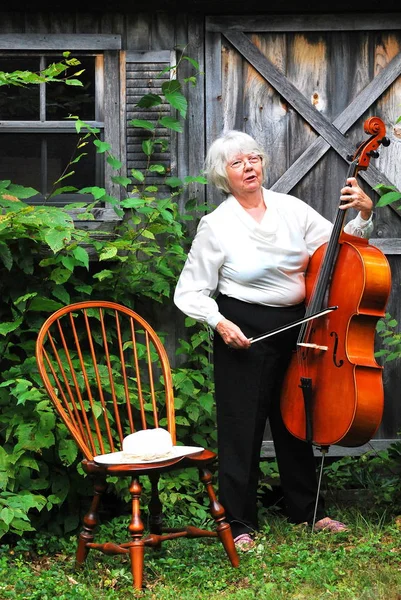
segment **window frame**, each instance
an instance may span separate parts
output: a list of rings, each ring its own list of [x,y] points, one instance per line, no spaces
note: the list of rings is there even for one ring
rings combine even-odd
[[[111,152],[119,161],[124,154],[125,125],[123,93],[124,87],[120,83],[125,81],[125,59],[121,50],[121,36],[112,34],[0,34],[0,53],[5,52],[11,55],[13,51],[24,52],[62,52],[66,51],[97,54],[95,77],[98,78],[96,83],[103,95],[103,107],[96,106],[96,114],[104,114],[104,121],[87,121],[90,125],[100,128],[104,134],[104,141],[110,144]],[[95,221],[85,221],[78,219],[79,226],[88,229],[97,229],[100,223],[108,222],[110,225],[121,220],[107,203],[105,207],[94,209]],[[49,129],[49,123],[44,122],[43,126],[37,122],[21,121],[8,122],[2,121],[0,125],[0,131],[16,132],[24,128],[34,132],[44,132]],[[106,193],[120,200],[121,189],[119,185],[114,183],[111,178],[115,174],[108,162],[104,161],[103,170]],[[71,121],[51,121],[51,130],[58,127],[66,131],[75,131],[75,123]],[[82,210],[75,209],[68,212],[76,219]]]

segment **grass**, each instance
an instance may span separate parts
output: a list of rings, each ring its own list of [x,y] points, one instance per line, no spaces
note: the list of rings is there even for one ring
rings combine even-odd
[[[242,555],[239,569],[232,568],[220,544],[212,539],[167,541],[158,557],[149,548],[145,557],[145,590],[139,593],[133,589],[129,564],[126,556],[110,557],[95,551],[90,552],[84,567],[78,572],[74,570],[75,537],[66,540],[40,534],[28,542],[22,540],[13,546],[7,545],[0,546],[0,600],[12,599],[25,600],[127,600],[139,597],[145,600],[252,600],[401,600],[401,520],[394,515],[371,513],[365,517],[354,508],[330,512],[350,525],[351,531],[333,535],[325,532],[313,534],[305,527],[291,525],[279,515],[269,515],[263,524],[254,549]],[[111,533],[118,536],[126,529],[127,520],[120,517],[103,526],[99,536],[108,538]]]

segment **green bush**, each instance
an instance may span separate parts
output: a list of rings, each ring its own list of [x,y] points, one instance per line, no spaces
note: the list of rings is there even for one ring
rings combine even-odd
[[[69,303],[89,299],[104,299],[121,303],[149,316],[171,306],[173,290],[186,257],[188,223],[198,216],[196,212],[180,215],[177,200],[183,190],[193,182],[205,183],[203,176],[187,177],[182,181],[169,176],[164,166],[151,161],[154,151],[167,142],[157,138],[155,124],[142,120],[132,121],[132,125],[146,130],[149,135],[142,145],[148,163],[143,172],[132,170],[128,177],[119,174],[122,165],[110,154],[108,145],[98,139],[98,131],[73,116],[79,136],[76,153],[42,206],[33,206],[26,203],[37,191],[7,180],[0,182],[0,356],[1,362],[0,385],[0,537],[8,533],[19,535],[37,528],[48,528],[57,533],[73,531],[77,527],[80,507],[88,492],[76,446],[57,417],[44,391],[37,371],[34,353],[36,336],[44,321],[51,312]],[[178,433],[180,440],[213,447],[215,443],[213,392],[208,354],[210,341],[207,329],[188,320],[189,335],[179,346],[180,363],[173,373],[176,398]],[[69,173],[84,157],[81,147],[91,142],[117,172],[113,178],[126,192],[122,203],[108,196],[105,189],[93,186],[80,190],[63,185]],[[93,234],[78,227],[69,213],[70,208],[80,209],[80,218],[93,219],[93,211],[100,202],[107,202],[122,219],[114,231]],[[164,98],[178,112],[178,118],[159,116],[159,124],[177,132],[181,131],[187,108],[184,86],[197,82],[193,76],[182,82],[175,78],[163,85]],[[204,506],[197,501],[198,488],[197,477],[191,474],[173,481],[167,478],[162,489],[175,491],[169,498],[172,504],[184,496],[189,497],[189,512],[205,518]],[[0,84],[33,85],[53,77],[62,77],[72,85],[80,85],[76,77],[68,78],[64,68],[80,65],[66,53],[64,62],[40,74],[26,75],[23,81],[14,74],[3,74]],[[52,195],[71,191],[92,195],[93,202],[69,205],[67,209],[52,207],[46,203]],[[160,182],[171,191],[163,195],[155,185],[146,185],[148,173],[159,174]],[[148,94],[137,105],[144,108],[161,105],[162,97]],[[187,60],[197,74],[199,65],[192,59],[182,55],[181,60]],[[115,481],[114,492],[125,498],[124,493]]]

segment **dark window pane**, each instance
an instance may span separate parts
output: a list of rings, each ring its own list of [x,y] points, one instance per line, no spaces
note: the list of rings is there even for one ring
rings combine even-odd
[[[78,152],[88,153],[79,162],[68,167],[69,162],[73,158],[78,138],[78,134],[44,134],[38,133],[34,134],[2,133],[0,137],[0,180],[10,180],[14,183],[34,188],[40,192],[42,199],[52,191],[54,184],[63,174],[64,170],[68,173],[74,170],[74,174],[60,182],[56,187],[73,186],[79,189],[96,184],[95,168],[96,164],[96,154],[91,142]],[[72,200],[77,201],[84,200],[80,194],[73,198],[69,195],[64,201]],[[63,202],[62,196],[58,201]]]
[[[0,86],[0,120],[6,121],[11,120],[24,120],[26,121],[39,120],[40,116],[39,107],[39,97],[40,87],[36,83],[25,87],[15,86]],[[21,56],[12,58],[0,56],[0,71],[8,73],[13,73],[16,71],[28,71],[36,73],[40,71],[39,64],[40,66],[39,57],[34,57],[30,58]]]
[[[46,120],[62,120],[71,115],[79,116],[83,120],[95,120],[95,61],[94,57],[77,57],[81,64],[77,66],[69,68],[63,76],[78,79],[84,85],[80,86],[71,86],[67,85],[63,82],[54,82],[46,85]],[[57,63],[61,61],[61,57],[48,57],[47,64]],[[75,78],[74,74],[82,70],[85,70],[79,76]]]

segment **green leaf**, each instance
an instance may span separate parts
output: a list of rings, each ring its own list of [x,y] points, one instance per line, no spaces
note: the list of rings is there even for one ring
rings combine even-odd
[[[181,86],[179,80],[173,80],[163,83],[162,89],[167,101],[173,106],[173,108],[177,109],[183,118],[187,117],[186,116],[187,108],[187,101],[184,95],[180,92]]]
[[[154,149],[154,142],[151,140],[144,140],[146,141],[142,142],[142,149],[144,153],[148,156],[149,156],[153,153]]]
[[[0,518],[8,525],[11,523],[14,517],[14,512],[12,509],[8,508],[3,508],[0,513]]]
[[[180,425],[189,426],[190,424],[187,418],[183,416],[179,416],[179,414],[176,418],[176,423]]]
[[[49,298],[46,298],[38,296],[33,299],[28,308],[29,311],[40,312],[40,311],[51,312],[56,311],[64,305]]]
[[[88,155],[88,153],[81,153],[81,154],[76,157],[76,158],[71,161],[71,164],[74,164],[79,162],[83,157]]]
[[[130,171],[133,177],[142,183],[142,181],[143,183],[145,178],[142,172],[136,169],[131,169],[131,171]]]
[[[63,175],[57,180],[54,183],[56,184],[65,179],[75,174],[75,171],[73,170]],[[54,196],[57,193],[59,193],[58,190],[63,188],[59,188],[53,192],[51,193],[49,197],[50,197]]]
[[[140,100],[136,105],[136,106],[144,108],[147,108],[155,106],[162,104],[162,98],[159,96],[155,94],[150,93],[143,96]]]
[[[162,86],[162,90],[164,94],[173,94],[177,92],[180,92],[181,88],[181,83],[176,79],[170,79],[170,80],[163,83]]]
[[[144,199],[140,198],[128,198],[122,201],[121,202],[121,206],[125,208],[138,208],[144,206],[145,202]]]
[[[398,352],[390,352],[386,358],[386,362],[389,362],[396,359],[400,358],[400,353]]]
[[[146,229],[144,229],[141,233],[142,236],[148,239],[155,239],[155,238],[154,234],[150,231]]]
[[[182,59],[187,61],[198,71],[200,70],[199,63],[195,60],[192,58],[187,56],[183,56]]]
[[[58,285],[66,283],[70,278],[72,274],[71,270],[61,267],[57,267],[51,272],[50,276],[50,280],[55,282]]]
[[[78,192],[81,194],[88,194],[86,193],[92,194],[95,199],[95,200],[99,200],[103,198],[106,194],[106,190],[97,186],[94,186],[90,187],[83,188]]]
[[[33,188],[21,186],[22,185],[10,184],[7,190],[7,193],[16,197],[19,199],[25,199],[30,198],[38,194],[39,194],[39,192]]]
[[[134,119],[129,122],[129,124],[133,126],[151,131],[155,131],[155,125],[153,122],[146,120]]]
[[[89,256],[87,252],[83,247],[79,246],[77,246],[72,250],[72,254],[73,254],[77,261],[84,265],[88,270],[89,268]]]
[[[61,261],[64,267],[70,271],[72,272],[73,271],[75,266],[76,266],[76,262],[73,256],[69,255],[66,255],[61,257]]]
[[[15,300],[13,302],[14,305],[17,306],[22,303],[24,303],[25,304],[27,300],[29,300],[37,295],[37,293],[35,292],[30,292],[32,293],[23,294],[25,295],[19,297]]]
[[[85,208],[88,206],[88,202],[76,202],[72,203],[69,203],[68,206],[68,210],[73,210]]]
[[[155,172],[160,174],[164,174],[166,172],[166,168],[164,165],[158,164],[154,164],[149,167],[149,171],[151,172]]]
[[[175,118],[166,116],[167,117],[162,117],[159,121],[159,123],[163,126],[167,128],[178,132],[182,132],[183,131],[183,127],[181,123],[176,119]]]
[[[121,185],[124,187],[126,187],[131,184],[131,179],[121,176],[113,176],[112,179],[113,182]]]
[[[58,252],[70,241],[71,237],[70,231],[63,230],[61,231],[57,229],[51,229],[45,233],[44,239],[51,249],[55,254]]]
[[[93,141],[93,143],[97,149],[97,153],[103,153],[109,150],[110,148],[110,144],[97,139]]]
[[[117,170],[121,168],[122,166],[122,162],[115,157],[110,155],[108,157],[107,155],[106,162],[115,170]]]
[[[94,274],[94,278],[100,280],[98,281],[102,281],[105,279],[113,279],[115,275],[113,271],[104,269],[104,270]]]
[[[109,246],[102,250],[102,251],[99,255],[99,261],[111,259],[117,255],[117,247],[113,246]]]
[[[76,79],[67,79],[64,81],[67,86],[78,86],[83,87],[83,83],[80,80]]]
[[[202,394],[198,399],[200,405],[209,415],[213,415],[212,414],[214,406],[214,399],[212,394]]]
[[[23,318],[22,317],[12,322],[4,322],[0,323],[0,335],[4,336],[11,332],[16,330],[22,324],[23,320]]]
[[[394,192],[389,192],[380,197],[379,201],[377,202],[376,207],[381,207],[386,206],[395,202],[401,199],[401,193],[397,191],[392,191]]]
[[[182,180],[176,177],[170,177],[166,178],[165,182],[169,187],[173,188],[177,188],[182,186],[183,184]]]
[[[60,285],[58,285],[54,287],[52,291],[52,295],[66,305],[70,303],[71,299],[70,295],[64,287]]]
[[[203,176],[197,176],[193,177],[189,176],[185,176],[187,177],[184,177],[184,182],[188,184],[191,183],[195,182],[198,183],[207,184],[208,182],[207,178],[206,178]]]
[[[12,267],[13,263],[13,259],[12,254],[8,246],[2,241],[0,241],[0,259],[8,271],[10,271]]]
[[[75,442],[71,439],[64,439],[59,442],[58,453],[60,458],[63,463],[68,466],[74,462],[77,457],[78,453],[78,448]]]
[[[89,295],[91,294],[93,290],[92,286],[88,285],[81,284],[76,286],[76,290],[78,291],[86,294]]]
[[[192,83],[193,86],[195,86],[197,81],[196,77],[192,76],[184,78],[184,82],[187,83]]]

